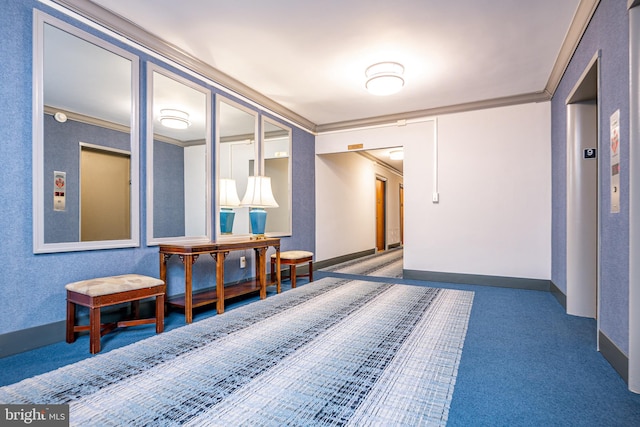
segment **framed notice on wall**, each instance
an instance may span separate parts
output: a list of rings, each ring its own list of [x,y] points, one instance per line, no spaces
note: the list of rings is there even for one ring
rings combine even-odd
[[[66,172],[54,171],[54,211],[64,211],[66,208]]]
[[[619,121],[620,117],[620,110],[616,110],[610,117],[610,143],[611,187],[611,213],[620,213],[620,131],[620,125]]]

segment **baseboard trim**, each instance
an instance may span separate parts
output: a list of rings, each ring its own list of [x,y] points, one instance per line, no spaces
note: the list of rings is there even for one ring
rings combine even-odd
[[[60,342],[65,341],[66,337],[66,320],[46,324],[3,334],[0,334],[0,359],[9,356]],[[130,304],[124,304],[116,307],[103,309],[101,313],[101,319],[103,323],[107,323],[116,321],[129,313],[130,308]],[[149,300],[140,302],[140,313],[141,317],[151,317],[155,311],[155,300]],[[89,318],[88,314],[78,314],[76,320],[78,324],[89,324]],[[82,307],[77,307],[78,312],[87,310]]]
[[[603,356],[619,374],[628,385],[629,365],[628,357],[601,331],[598,331],[599,345],[599,351]]]
[[[372,249],[341,256],[321,261],[314,262],[313,266],[314,270],[317,270],[329,267],[338,264],[349,261],[366,256],[375,254],[375,250],[373,247]]]
[[[567,299],[565,294],[551,281],[550,282],[550,291],[552,294],[564,309],[566,312],[567,306]]]
[[[511,277],[454,273],[436,272],[430,271],[410,270],[404,269],[402,278],[407,279],[447,283],[479,285],[520,289],[544,291],[549,291],[551,281],[544,279],[535,279]]]
[[[59,342],[65,339],[65,321],[60,321],[52,323],[7,333],[0,335],[0,358],[2,358],[34,349]]]

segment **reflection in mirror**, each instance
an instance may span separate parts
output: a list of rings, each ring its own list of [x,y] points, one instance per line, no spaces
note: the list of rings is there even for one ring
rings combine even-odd
[[[33,203],[34,215],[34,252],[53,252],[139,246],[138,158],[137,127],[133,117],[137,116],[137,87],[138,57],[37,10],[35,14],[34,77]]]
[[[147,121],[147,189],[147,235],[149,244],[178,239],[210,239],[209,226],[211,222],[209,196],[210,188],[208,179],[210,167],[208,156],[210,144],[210,92],[205,88],[150,64],[148,70],[148,110],[151,118]]]
[[[258,172],[254,170],[254,162],[256,158],[256,139],[258,122],[257,113],[239,104],[217,95],[216,100],[217,118],[216,122],[217,156],[218,165],[217,170],[217,189],[218,199],[216,203],[216,212],[220,211],[221,200],[220,179],[235,179],[237,194],[241,197],[246,192],[248,177]],[[235,216],[231,232],[225,232],[225,235],[250,235],[250,228],[248,208],[233,208]],[[223,235],[218,225],[217,230],[218,237]],[[220,220],[215,222],[220,225]]]
[[[282,236],[291,234],[291,129],[263,116],[262,120],[264,169],[262,174],[271,177],[272,191],[275,199],[280,206],[276,208],[269,208],[267,218],[265,233],[270,236]]]

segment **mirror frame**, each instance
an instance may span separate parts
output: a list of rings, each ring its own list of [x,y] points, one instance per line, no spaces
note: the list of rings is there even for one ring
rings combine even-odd
[[[259,137],[259,113],[256,111],[217,93],[215,98],[216,102],[215,138],[216,144],[216,165],[215,187],[216,187],[214,208],[216,228],[215,229],[215,236],[216,240],[224,241],[240,237],[247,237],[251,236],[249,224],[247,224],[248,233],[242,234],[223,235],[220,230],[220,223],[219,219],[220,215],[219,190],[220,170],[220,154],[221,150],[220,146],[221,142],[220,125],[220,104],[224,103],[249,114],[254,117],[254,175],[258,174],[261,166],[260,159],[261,152],[258,141]],[[241,201],[244,195],[238,194]],[[248,209],[248,207],[240,207],[237,209]]]
[[[289,213],[288,218],[288,230],[277,230],[273,231],[265,230],[265,235],[272,237],[284,237],[292,235],[292,151],[292,129],[279,122],[264,115],[261,115],[261,153],[260,170],[263,174],[266,169],[265,164],[266,159],[265,150],[267,140],[266,129],[266,125],[267,123],[280,128],[288,133],[288,165],[287,192]]]
[[[134,247],[140,247],[140,213],[139,148],[139,62],[138,56],[59,19],[53,17],[34,8],[33,33],[33,120],[32,160],[33,226],[33,253],[48,253]],[[45,189],[44,184],[44,102],[44,34],[45,25],[50,25],[131,61],[131,104],[130,137],[131,187],[130,202],[130,238],[121,240],[88,241],[45,243],[44,204]]]
[[[202,85],[180,76],[154,63],[147,63],[147,99],[146,148],[146,173],[147,177],[146,196],[146,221],[147,245],[156,245],[168,242],[193,241],[211,241],[211,206],[211,163],[211,101],[212,97],[211,91]],[[153,76],[154,72],[162,75],[204,94],[206,98],[206,108],[205,115],[206,119],[205,134],[205,204],[206,208],[205,219],[205,235],[199,236],[182,236],[159,238],[155,238],[153,234],[154,227],[153,216],[154,172],[153,168],[154,152],[153,82]]]

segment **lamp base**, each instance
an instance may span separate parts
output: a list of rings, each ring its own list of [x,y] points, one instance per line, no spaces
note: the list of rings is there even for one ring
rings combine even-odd
[[[261,235],[264,237],[266,222],[267,214],[265,210],[260,208],[251,209],[249,214],[250,218],[251,228],[252,234],[259,236]]]
[[[232,234],[235,213],[233,210],[226,208],[221,208],[220,213],[220,226],[221,234]]]

